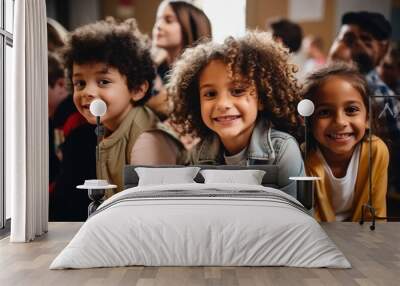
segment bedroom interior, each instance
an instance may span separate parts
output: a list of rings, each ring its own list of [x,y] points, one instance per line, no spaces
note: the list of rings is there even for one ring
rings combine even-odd
[[[400,229],[399,216],[400,200],[395,190],[388,190],[388,214],[386,218],[376,217],[372,197],[372,143],[369,144],[368,169],[369,190],[368,203],[363,205],[361,220],[350,222],[321,222],[314,218],[316,194],[315,183],[319,178],[310,176],[292,177],[281,180],[278,174],[283,171],[276,165],[233,166],[229,165],[126,165],[123,171],[123,191],[108,198],[104,197],[105,190],[117,187],[110,182],[89,177],[73,191],[87,193],[91,199],[86,222],[49,221],[49,175],[47,81],[47,48],[46,17],[52,17],[71,30],[109,15],[122,18],[135,17],[142,31],[150,34],[159,0],[145,0],[73,0],[58,2],[54,0],[0,0],[0,57],[2,65],[0,72],[1,111],[0,144],[0,285],[318,285],[397,285],[400,268]],[[394,40],[400,38],[400,0],[369,1],[362,4],[357,0],[299,0],[304,4],[320,7],[319,19],[308,20],[293,11],[294,1],[236,0],[245,6],[246,28],[265,28],[266,20],[278,16],[295,17],[307,34],[321,34],[326,44],[324,48],[326,53],[339,29],[341,15],[348,11],[363,9],[382,13],[392,20]],[[104,135],[100,120],[108,109],[103,100],[90,105],[90,111],[97,119],[96,164],[103,159],[99,155],[99,143]],[[296,107],[305,122],[305,151],[307,146],[308,119],[314,113],[314,103],[304,100]],[[206,8],[209,2],[199,0],[196,4]],[[369,138],[371,143],[372,117],[369,118]],[[368,108],[372,115],[371,97]],[[290,191],[294,185],[296,190],[294,194]]]

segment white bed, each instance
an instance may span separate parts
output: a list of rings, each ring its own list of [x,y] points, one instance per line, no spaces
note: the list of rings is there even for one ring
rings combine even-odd
[[[150,186],[139,186],[128,189],[115,195],[103,203],[95,214],[91,216],[68,245],[51,264],[50,269],[107,267],[135,265],[158,266],[275,266],[350,268],[350,264],[341,252],[326,234],[317,222],[296,199],[276,189],[257,185],[188,183]]]

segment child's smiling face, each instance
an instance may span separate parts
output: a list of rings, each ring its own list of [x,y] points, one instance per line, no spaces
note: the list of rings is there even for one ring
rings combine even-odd
[[[239,152],[247,146],[256,123],[257,115],[260,106],[255,86],[249,86],[244,80],[240,81],[234,81],[228,75],[228,70],[226,65],[220,60],[213,60],[202,71],[199,78],[199,87],[201,111],[202,119],[206,126],[216,133],[220,138],[226,149],[231,154],[235,154]]]
[[[114,131],[133,107],[130,100],[140,100],[145,94],[146,90],[139,89],[135,91],[129,91],[126,78],[118,70],[103,63],[82,64],[82,65],[74,63],[72,79],[74,88],[74,102],[79,112],[86,118],[89,123],[96,124],[96,118],[90,112],[89,107],[91,102],[95,99],[102,99],[107,104],[107,111],[105,115],[101,117],[101,121],[110,131]]]
[[[368,127],[367,110],[362,97],[358,90],[355,89],[350,82],[342,78],[333,76],[328,79],[319,89],[315,97],[315,102],[316,108],[312,120],[312,129],[313,135],[326,159],[338,159],[340,158],[347,159],[351,158],[356,144],[362,140]]]

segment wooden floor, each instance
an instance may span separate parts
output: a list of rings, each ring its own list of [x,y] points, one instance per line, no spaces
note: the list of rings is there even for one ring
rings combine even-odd
[[[82,223],[50,223],[49,233],[31,243],[24,244],[10,243],[8,237],[0,241],[0,286],[35,285],[69,286],[82,285],[132,285],[143,286],[164,285],[168,286],[191,285],[225,285],[229,286],[240,285],[349,285],[400,285],[400,222],[379,223],[375,231],[369,231],[369,224],[362,226],[355,223],[335,223],[323,224],[324,228],[332,239],[344,253],[354,267],[348,270],[330,269],[312,269],[281,267],[132,267],[77,270],[48,270],[50,263],[68,242],[80,227]]]

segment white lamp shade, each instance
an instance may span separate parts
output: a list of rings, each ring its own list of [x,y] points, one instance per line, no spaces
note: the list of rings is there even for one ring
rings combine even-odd
[[[297,110],[299,114],[305,117],[311,116],[313,114],[314,110],[314,105],[312,101],[308,99],[304,99],[300,101],[297,106]]]
[[[105,102],[103,100],[99,99],[96,99],[92,101],[90,105],[90,110],[91,114],[97,117],[103,116],[106,112],[107,110],[107,106]]]

